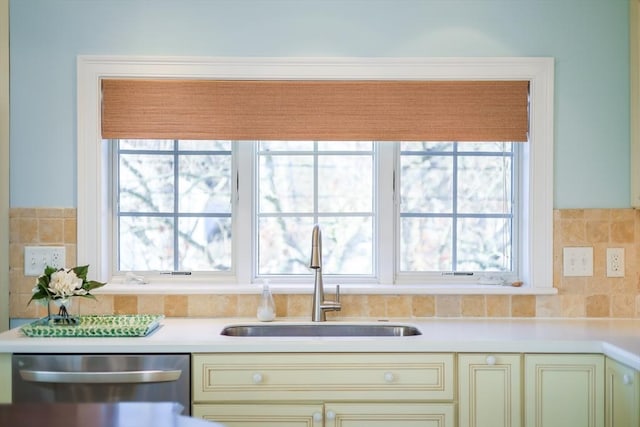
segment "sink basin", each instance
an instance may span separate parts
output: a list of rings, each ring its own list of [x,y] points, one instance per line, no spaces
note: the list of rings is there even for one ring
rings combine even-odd
[[[221,335],[237,337],[357,337],[410,336],[421,335],[420,330],[412,326],[388,324],[323,324],[280,324],[258,325],[234,325],[225,327],[222,331]]]

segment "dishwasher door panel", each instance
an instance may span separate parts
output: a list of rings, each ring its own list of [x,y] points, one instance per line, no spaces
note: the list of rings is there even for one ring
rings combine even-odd
[[[12,399],[14,403],[34,402],[125,402],[129,401],[146,402],[179,402],[184,408],[183,414],[190,414],[190,355],[186,354],[85,355],[69,354],[14,354],[12,362],[12,378],[13,382]]]

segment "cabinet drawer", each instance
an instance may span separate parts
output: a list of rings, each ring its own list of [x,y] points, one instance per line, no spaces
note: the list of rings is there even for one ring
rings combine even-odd
[[[410,399],[448,401],[454,398],[454,354],[385,353],[367,354],[348,354],[272,353],[242,354],[194,354],[193,359],[193,396],[195,402],[251,400],[329,400],[347,399],[354,400],[379,399],[397,401]]]

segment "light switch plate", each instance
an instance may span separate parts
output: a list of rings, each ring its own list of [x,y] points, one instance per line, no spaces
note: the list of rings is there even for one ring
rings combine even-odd
[[[566,277],[588,277],[593,276],[593,247],[565,247],[563,250],[563,275]]]

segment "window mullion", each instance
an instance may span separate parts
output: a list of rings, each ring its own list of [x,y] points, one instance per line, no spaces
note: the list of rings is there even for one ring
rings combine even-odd
[[[395,272],[399,265],[396,255],[397,251],[398,239],[396,232],[399,228],[399,209],[397,197],[399,186],[399,175],[396,171],[399,164],[399,144],[391,142],[378,142],[374,148],[378,151],[376,157],[377,167],[373,169],[377,171],[374,177],[375,183],[374,191],[376,192],[374,213],[377,209],[377,217],[374,223],[377,228],[376,239],[374,243],[374,275],[377,270],[380,284],[393,284]],[[394,187],[394,175],[395,177],[395,190]]]
[[[236,193],[232,199],[234,202],[232,208],[233,263],[235,275],[238,283],[244,284],[251,283],[257,272],[257,268],[253,260],[257,260],[257,229],[257,203],[254,204],[256,188],[256,177],[254,173],[258,163],[255,157],[257,142],[242,141],[233,143],[233,173],[237,178],[237,186],[233,189]],[[247,257],[246,254],[254,254]]]
[[[318,143],[316,140],[313,145],[313,160],[314,158],[313,167],[313,214],[314,224],[319,224],[319,214],[318,210],[319,206],[318,200],[319,178],[319,160]]]
[[[456,271],[458,263],[458,222],[459,218],[458,213],[458,163],[459,160],[458,145],[457,141],[453,145],[452,189],[452,214],[451,218],[452,222],[451,228],[452,226],[451,259],[451,271]]]
[[[174,174],[173,215],[173,227],[174,231],[173,236],[173,249],[174,253],[173,258],[173,270],[176,271],[180,270],[179,261],[180,254],[179,253],[179,196],[180,192],[179,183],[179,176],[180,172],[179,167],[180,160],[178,148],[179,144],[177,140],[173,141]]]

